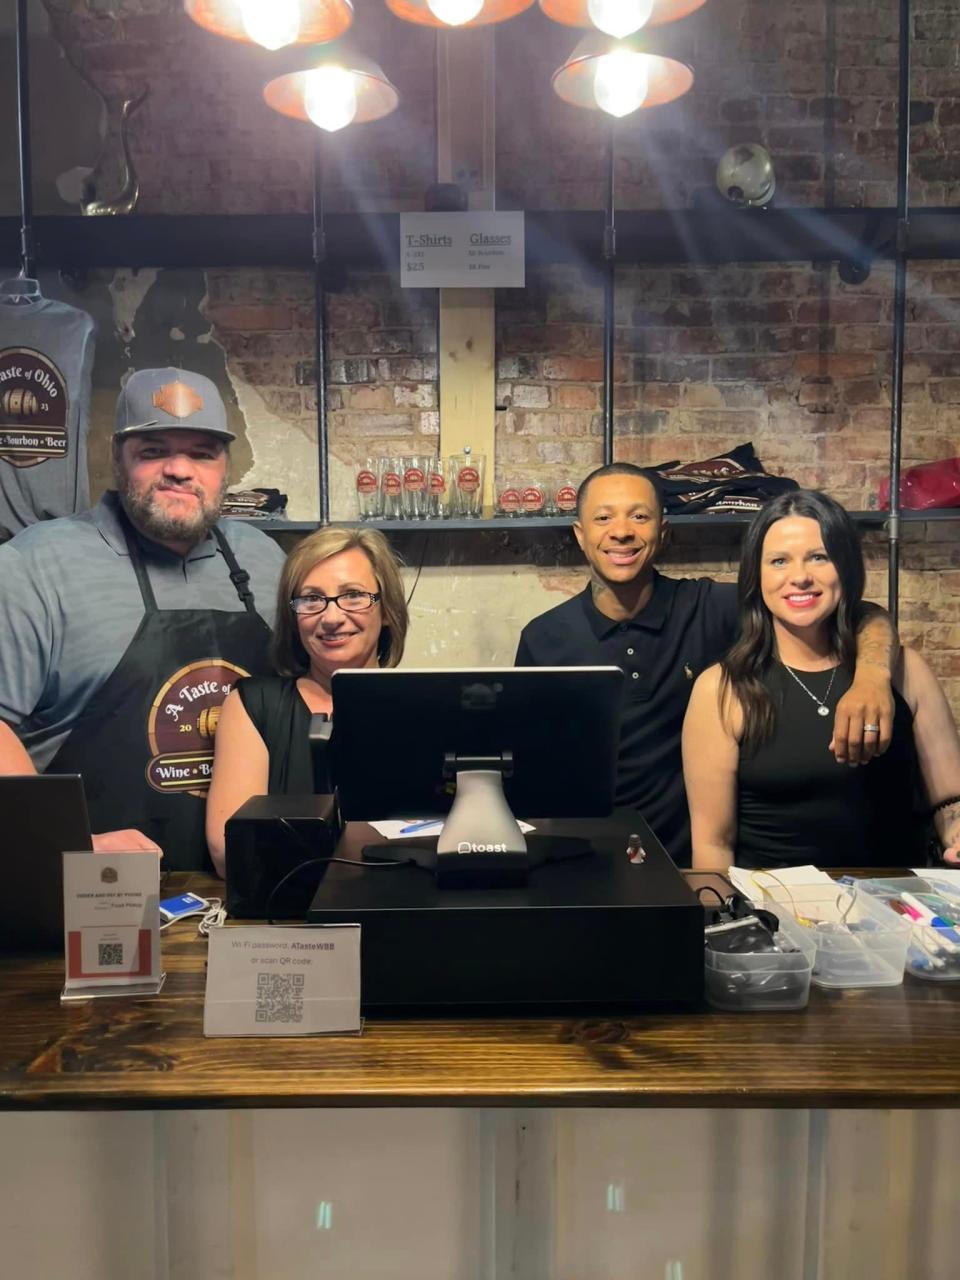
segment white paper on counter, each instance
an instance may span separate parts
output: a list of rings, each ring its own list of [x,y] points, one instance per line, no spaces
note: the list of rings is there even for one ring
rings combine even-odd
[[[727,877],[741,894],[757,906],[763,905],[763,884],[772,887],[785,886],[791,889],[822,884],[832,885],[836,882],[825,872],[809,864],[796,867],[780,868],[771,871],[756,868],[752,869],[734,866],[727,869]]]
[[[388,840],[403,839],[411,839],[421,835],[425,838],[431,838],[439,835],[445,819],[428,820],[411,818],[412,819],[378,821],[369,824],[382,836]],[[534,826],[519,820],[518,825],[523,834],[535,831]]]

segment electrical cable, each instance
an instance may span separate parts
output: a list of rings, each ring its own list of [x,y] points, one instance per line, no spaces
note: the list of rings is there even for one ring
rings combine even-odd
[[[427,548],[429,544],[431,535],[428,531],[424,537],[419,563],[414,582],[407,597],[406,602],[408,610],[418,585],[424,564]]]
[[[280,889],[304,870],[312,866],[335,863],[366,868],[395,867],[411,865],[412,860],[408,859],[400,861],[368,861],[331,855],[322,857],[310,857],[299,863],[289,871],[276,883],[268,896],[264,910],[268,925],[278,924],[273,917],[273,909],[274,901]],[[276,820],[298,844],[309,852],[310,846],[288,819],[280,817]]]

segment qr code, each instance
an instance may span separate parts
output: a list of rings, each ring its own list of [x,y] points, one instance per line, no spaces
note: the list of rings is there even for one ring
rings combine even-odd
[[[99,942],[98,947],[98,963],[100,967],[111,967],[123,965],[123,947],[121,942]]]
[[[294,974],[258,973],[257,979],[255,1021],[260,1022],[273,1022],[296,1023],[303,1021],[304,974]]]

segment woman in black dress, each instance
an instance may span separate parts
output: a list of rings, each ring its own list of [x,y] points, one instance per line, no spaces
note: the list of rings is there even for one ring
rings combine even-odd
[[[960,862],[960,742],[947,701],[924,659],[913,649],[902,650],[894,677],[895,712],[889,745],[869,763],[855,768],[837,763],[829,749],[833,709],[851,681],[855,648],[854,636],[864,588],[864,566],[857,530],[843,507],[817,491],[795,491],[769,502],[752,522],[744,540],[738,583],[742,635],[723,661],[701,674],[694,687],[683,731],[684,774],[691,815],[694,867],[720,871],[731,865],[910,866],[923,862],[928,821],[931,814],[948,862]],[[880,733],[880,725],[863,725],[864,734]]]

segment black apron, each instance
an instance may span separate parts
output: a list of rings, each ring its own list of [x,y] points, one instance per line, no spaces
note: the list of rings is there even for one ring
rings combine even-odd
[[[82,773],[93,832],[137,828],[163,848],[163,870],[211,870],[204,831],[205,801],[212,770],[214,735],[222,701],[242,676],[272,674],[267,655],[270,629],[256,611],[247,573],[242,570],[218,527],[213,531],[244,611],[193,609],[159,610],[138,542],[124,520],[126,542],[143,601],[144,617],[121,659],[101,689],[93,695],[48,768],[47,773]]]

